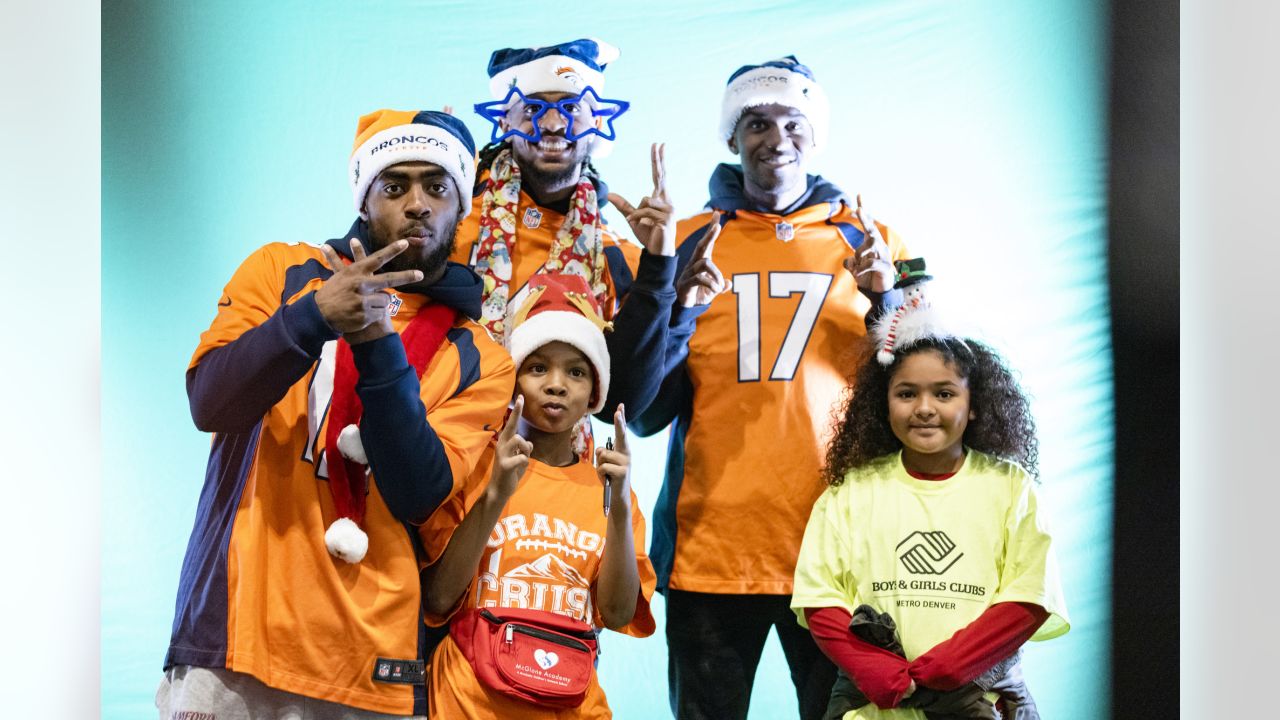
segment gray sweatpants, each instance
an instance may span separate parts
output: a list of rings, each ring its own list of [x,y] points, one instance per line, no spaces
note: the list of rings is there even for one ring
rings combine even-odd
[[[415,720],[426,720],[425,716],[406,716],[384,714],[345,706],[270,688],[252,676],[227,670],[188,666],[176,666],[167,671],[157,691],[155,701],[160,720],[404,720],[411,717]]]

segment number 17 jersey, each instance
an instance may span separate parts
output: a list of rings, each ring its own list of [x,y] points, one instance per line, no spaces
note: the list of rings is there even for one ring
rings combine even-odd
[[[871,305],[841,264],[863,240],[863,227],[842,198],[810,205],[785,216],[737,209],[723,225],[711,258],[732,284],[732,291],[718,296],[696,320],[683,366],[685,397],[664,400],[679,403],[671,435],[666,479],[655,511],[652,556],[662,586],[694,592],[749,594],[790,594],[795,562],[811,507],[825,486],[819,474],[843,391],[855,369],[857,346],[866,333],[864,318]],[[681,244],[696,243],[712,217],[708,211],[679,224]],[[894,260],[907,256],[903,242],[885,226],[878,226]],[[679,255],[690,257],[692,248],[681,247]]]

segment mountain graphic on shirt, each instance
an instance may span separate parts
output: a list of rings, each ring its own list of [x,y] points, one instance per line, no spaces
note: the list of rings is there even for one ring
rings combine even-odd
[[[554,581],[572,586],[585,587],[590,585],[581,574],[553,554],[549,553],[538,559],[515,568],[503,575],[507,577],[531,578]]]

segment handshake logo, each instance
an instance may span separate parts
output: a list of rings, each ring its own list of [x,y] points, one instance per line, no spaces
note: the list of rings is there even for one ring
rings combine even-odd
[[[896,550],[903,565],[910,573],[921,575],[942,575],[963,556],[963,552],[958,552],[956,546],[944,532],[938,531],[927,532],[915,531],[898,544]]]

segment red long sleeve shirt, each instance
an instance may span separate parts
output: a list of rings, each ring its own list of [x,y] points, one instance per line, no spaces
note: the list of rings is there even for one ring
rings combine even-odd
[[[917,684],[938,690],[952,690],[972,681],[1025,643],[1048,618],[1048,612],[1035,604],[1007,602],[993,605],[971,623],[912,662],[889,651],[866,642],[852,634],[848,628],[853,616],[847,611],[839,607],[807,608],[805,614],[812,635],[821,650],[850,676],[856,686],[879,708],[896,707],[914,679]]]

